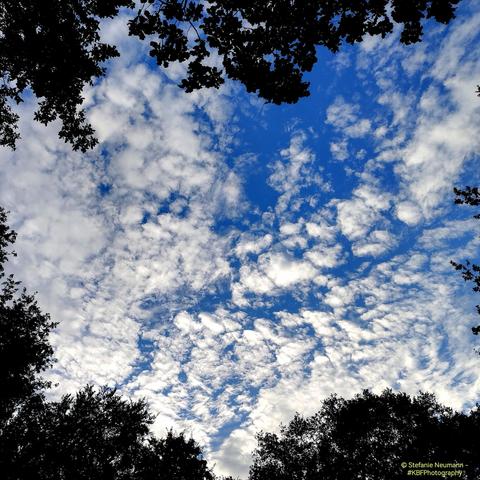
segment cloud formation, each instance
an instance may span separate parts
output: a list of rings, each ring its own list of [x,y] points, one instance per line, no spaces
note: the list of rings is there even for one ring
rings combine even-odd
[[[175,84],[181,64],[165,74],[145,62],[137,41],[122,37],[123,18],[105,25],[105,37],[121,46],[122,58],[109,66],[109,75],[85,92],[89,116],[101,143],[88,155],[75,154],[57,139],[58,124],[45,127],[29,122],[34,106],[30,101],[22,106],[22,140],[17,151],[1,150],[0,203],[11,211],[11,224],[18,232],[17,257],[11,268],[30,290],[38,290],[40,303],[60,324],[53,338],[58,360],[50,377],[60,385],[51,395],[71,392],[88,382],[115,385],[134,398],[146,397],[157,416],[154,428],[162,434],[165,428],[185,429],[204,445],[218,473],[245,475],[258,429],[275,430],[297,411],[309,415],[332,392],[349,397],[367,387],[380,392],[385,386],[415,394],[420,389],[436,393],[440,401],[457,408],[469,408],[478,397],[480,382],[469,326],[474,322],[474,300],[451,269],[448,261],[477,255],[476,223],[464,211],[452,208],[451,188],[458,180],[479,181],[474,163],[478,150],[480,104],[472,93],[480,75],[480,56],[477,49],[480,11],[469,2],[449,29],[428,31],[424,43],[408,49],[389,41],[367,40],[360,48],[345,53],[341,65],[326,66],[338,80],[307,100],[317,110],[262,107],[228,83],[219,91],[200,91],[187,96]],[[326,105],[321,116],[316,105]]]

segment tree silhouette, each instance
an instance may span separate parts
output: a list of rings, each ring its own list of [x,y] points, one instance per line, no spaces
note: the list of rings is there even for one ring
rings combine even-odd
[[[11,103],[20,103],[25,90],[30,89],[39,100],[39,106],[34,118],[45,125],[59,117],[62,123],[59,136],[72,144],[75,150],[85,151],[96,144],[92,128],[86,120],[85,112],[79,108],[83,101],[82,88],[106,72],[100,63],[119,54],[115,46],[100,42],[99,29],[99,20],[117,15],[119,8],[125,6],[132,7],[134,3],[130,0],[3,0],[0,4],[0,61],[3,84],[0,88],[0,144],[14,148],[19,135],[17,127],[18,115],[13,112]]]
[[[467,259],[464,264],[453,261],[449,261],[456,270],[461,272],[464,281],[473,283],[474,285],[472,289],[475,292],[480,292],[480,265],[472,263]],[[480,206],[480,192],[478,187],[473,187],[467,186],[463,189],[454,188],[454,192],[456,196],[455,200],[455,204],[474,206]],[[480,324],[472,328],[473,335],[478,335],[480,332]],[[476,94],[480,97],[480,86],[477,86]],[[478,315],[480,315],[480,305],[477,305],[476,307]],[[472,217],[480,220],[480,214],[476,214]]]
[[[53,351],[48,339],[48,334],[55,325],[50,319],[49,315],[41,312],[33,295],[27,294],[25,289],[19,290],[19,282],[15,281],[13,275],[5,276],[4,265],[11,253],[8,249],[14,242],[17,234],[6,225],[7,215],[4,209],[0,207],[0,359],[0,431],[17,407],[34,395],[41,395],[41,390],[48,384],[39,378],[39,374],[51,365]]]
[[[402,462],[419,462],[462,463],[469,466],[460,469],[466,473],[460,478],[479,479],[480,471],[478,453],[480,446],[480,414],[478,408],[469,414],[458,413],[437,403],[433,395],[424,393],[414,397],[386,390],[378,396],[366,390],[349,401],[334,395],[324,401],[319,412],[311,417],[303,417],[297,414],[288,425],[282,427],[279,435],[261,432],[257,436],[258,446],[254,453],[249,480],[265,480],[274,478],[278,480],[349,480],[353,479],[392,480],[409,478]]]
[[[480,292],[480,265],[472,263],[467,259],[464,264],[451,261],[450,262],[455,269],[461,272],[463,279],[467,282],[472,282],[474,285],[472,289],[476,292]],[[465,189],[454,188],[454,192],[456,196],[455,203],[458,204],[464,204],[472,206],[476,206],[480,205],[480,193],[478,187],[474,187],[466,186]],[[478,335],[480,332],[480,325],[471,328],[474,335]],[[475,306],[479,315],[480,313],[480,305]],[[476,214],[473,218],[480,219],[480,214]]]
[[[38,402],[27,404],[9,424],[3,437],[0,465],[3,477],[7,480],[16,479],[121,480],[214,480],[200,449],[192,439],[186,440],[183,434],[176,435],[170,431],[165,438],[159,440],[150,435],[149,427],[153,419],[144,401],[132,402],[123,398],[114,390],[106,388],[97,390],[88,385],[74,396],[64,396],[60,402],[42,403]]]
[[[208,467],[200,448],[193,439],[186,439],[183,433],[176,435],[170,430],[164,439],[150,438],[149,447],[144,454],[140,465],[138,478],[144,480],[164,479],[179,480],[214,480],[214,476]]]
[[[354,44],[368,35],[387,36],[398,23],[402,28],[400,41],[405,44],[421,41],[424,20],[431,19],[447,24],[453,17],[458,0],[247,0],[213,0],[207,3],[196,0],[141,0],[141,7],[129,25],[129,33],[150,42],[151,54],[160,66],[167,68],[173,62],[186,62],[188,75],[179,84],[188,92],[205,87],[219,87],[226,77],[240,82],[248,89],[272,104],[293,103],[309,94],[309,83],[302,78],[317,62],[316,47],[324,47],[336,53],[344,42]],[[17,128],[18,115],[11,108],[12,103],[20,103],[25,90],[29,88],[40,101],[35,119],[46,124],[58,118],[62,121],[60,137],[71,143],[74,149],[85,151],[96,144],[92,128],[86,120],[85,112],[81,108],[83,87],[106,73],[101,63],[118,55],[116,47],[100,42],[99,19],[114,17],[121,7],[134,8],[134,0],[5,0],[0,3],[0,62],[4,84],[0,88],[0,144],[14,148],[19,135]]]
[[[114,392],[106,389],[96,392],[89,386],[79,392],[75,397],[65,396],[59,403],[30,402],[11,420],[3,436],[2,469],[7,478],[72,479],[100,479],[127,478],[120,475],[127,475],[129,470],[142,447],[140,440],[147,435],[150,418],[144,404],[124,401]]]
[[[408,44],[420,41],[423,32],[422,21],[426,18],[433,18],[440,23],[448,23],[454,16],[454,9],[459,0],[375,0],[371,1],[345,0],[326,1],[322,0],[277,0],[273,1],[257,0],[214,0],[205,5],[198,1],[172,0],[141,0],[144,5],[130,25],[130,33],[143,39],[153,34],[158,38],[150,43],[150,55],[154,57],[159,65],[166,67],[173,61],[188,62],[188,73],[180,84],[187,92],[204,87],[217,87],[224,82],[224,76],[244,84],[248,92],[255,92],[267,101],[277,104],[294,103],[309,94],[309,83],[303,80],[304,73],[311,71],[317,60],[316,48],[320,46],[337,53],[344,41],[351,44],[362,41],[366,35],[378,35],[383,37],[392,32],[395,23],[403,25],[400,42]],[[220,57],[221,67],[209,64],[208,59],[211,50],[216,51]],[[193,32],[194,40],[189,40],[189,32]]]

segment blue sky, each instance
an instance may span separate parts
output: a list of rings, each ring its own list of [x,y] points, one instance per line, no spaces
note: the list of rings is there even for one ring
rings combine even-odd
[[[275,430],[297,411],[311,415],[331,392],[349,397],[367,387],[377,392],[387,387],[415,394],[420,390],[434,392],[443,403],[465,409],[478,401],[480,385],[476,339],[469,330],[478,320],[473,307],[478,301],[449,265],[449,260],[477,259],[480,227],[471,210],[453,205],[453,186],[480,183],[478,168],[480,103],[474,92],[480,80],[480,9],[475,2],[463,1],[451,26],[429,25],[423,43],[408,47],[399,45],[398,32],[384,40],[369,39],[334,56],[321,50],[315,70],[310,75],[312,95],[295,105],[268,106],[230,82],[220,89],[186,94],[176,86],[184,67],[176,64],[166,73],[145,62],[146,46],[127,36],[124,16],[104,25],[104,38],[118,44],[123,55],[109,66],[107,76],[85,91],[87,113],[101,141],[97,149],[87,154],[74,153],[57,138],[58,124],[45,127],[32,122],[33,99],[22,104],[22,139],[16,151],[1,150],[0,203],[11,211],[10,222],[18,232],[17,258],[10,267],[29,289],[37,291],[42,308],[60,323],[52,338],[58,360],[49,377],[58,383],[51,396],[72,392],[87,383],[115,385],[134,398],[146,397],[157,416],[154,428],[161,435],[170,427],[187,430],[204,446],[217,473],[246,475],[256,430]]]

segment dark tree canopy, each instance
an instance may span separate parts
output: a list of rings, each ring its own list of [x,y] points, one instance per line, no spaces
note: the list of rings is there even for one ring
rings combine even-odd
[[[13,276],[5,277],[4,266],[9,254],[8,247],[15,241],[16,235],[6,224],[6,211],[0,207],[0,367],[0,429],[18,406],[33,395],[39,394],[46,384],[37,376],[51,365],[53,352],[52,348],[48,340],[49,333],[55,324],[51,321],[49,315],[41,312],[34,297],[26,293],[25,289],[19,290],[19,283],[14,280]]]
[[[478,459],[480,444],[480,413],[478,408],[469,414],[458,413],[437,403],[433,395],[423,394],[413,397],[386,389],[382,394],[376,395],[366,391],[350,400],[332,396],[323,402],[321,409],[317,414],[306,418],[297,414],[287,426],[282,427],[279,435],[262,432],[257,436],[258,446],[254,453],[249,480],[349,480],[353,479],[386,480],[397,480],[408,478],[406,469],[401,466],[402,462],[462,463],[469,466],[464,468],[466,475],[459,478],[480,479],[480,466]]]
[[[402,25],[401,42],[407,45],[421,40],[423,30],[422,21],[426,18],[433,18],[440,23],[448,23],[454,16],[455,7],[459,0],[349,0],[276,0],[272,1],[258,0],[214,0],[205,5],[201,2],[180,0],[142,0],[144,6],[130,25],[130,33],[143,39],[153,34],[150,55],[156,58],[158,64],[167,67],[171,61],[184,61],[188,63],[187,77],[180,84],[187,91],[205,87],[218,87],[224,80],[224,76],[243,83],[248,92],[254,92],[267,101],[277,104],[294,103],[309,94],[309,83],[303,80],[303,74],[312,70],[317,60],[316,49],[319,45],[337,53],[343,41],[351,44],[362,41],[366,35],[379,35],[383,37],[392,32],[395,23]],[[210,49],[219,53],[223,70],[208,64]],[[189,33],[193,33],[194,41],[189,41]]]
[[[60,402],[44,403],[32,403],[24,407],[9,424],[4,435],[0,439],[1,452],[0,459],[0,471],[6,480],[20,479],[53,480],[61,479],[70,480],[213,480],[200,449],[193,440],[186,440],[183,434],[177,435],[169,432],[165,438],[158,440],[151,436],[149,427],[153,420],[144,401],[133,402],[124,399],[114,390],[104,388],[99,391],[88,385],[74,396],[65,396]]]
[[[119,54],[114,46],[100,42],[99,31],[99,19],[116,16],[120,6],[133,6],[132,0],[1,0],[0,5],[0,62],[3,81],[0,90],[0,144],[14,148],[19,135],[17,128],[18,115],[11,109],[11,102],[21,103],[24,91],[29,88],[39,100],[39,106],[34,119],[46,124],[58,118],[63,122],[59,136],[71,143],[74,149],[85,151],[96,144],[92,128],[86,120],[85,114],[79,107],[83,101],[82,88],[106,72],[100,63]]]
[[[148,432],[148,426],[151,420],[144,404],[124,401],[115,392],[104,389],[96,393],[92,387],[87,387],[74,397],[66,395],[59,403],[29,403],[10,422],[3,437],[3,450],[1,470],[8,473],[6,478],[73,479],[95,479],[128,478],[112,475],[119,472],[127,474],[133,458],[137,458],[143,447],[140,442]]]
[[[179,480],[214,480],[214,476],[208,467],[200,448],[193,439],[186,439],[183,433],[176,435],[171,431],[162,439],[151,438],[147,449],[138,468],[138,478],[144,480],[164,479]]]
[[[421,41],[424,21],[429,18],[446,25],[453,17],[458,0],[250,0],[246,1],[218,0],[203,2],[196,0],[141,0],[141,7],[129,24],[130,34],[150,42],[150,55],[165,69],[174,61],[187,62],[187,74],[180,85],[188,92],[205,87],[219,87],[226,77],[241,82],[247,90],[272,103],[294,103],[309,94],[309,83],[303,79],[304,73],[311,71],[317,61],[316,48],[322,46],[336,53],[344,42],[352,44],[359,42],[367,35],[379,35],[383,37],[392,32],[395,24],[401,24],[401,42],[405,44]],[[11,106],[22,101],[22,95],[28,87],[41,102],[34,118],[45,124],[57,118],[62,122],[60,137],[71,143],[74,149],[85,151],[95,145],[94,133],[81,108],[83,87],[104,74],[102,62],[118,55],[115,46],[102,43],[99,36],[99,19],[117,16],[120,7],[134,8],[133,0],[5,0],[0,3],[0,62],[4,81],[0,91],[0,145],[14,147],[19,135],[16,128],[18,117]],[[212,65],[211,52],[218,54],[219,65]]]

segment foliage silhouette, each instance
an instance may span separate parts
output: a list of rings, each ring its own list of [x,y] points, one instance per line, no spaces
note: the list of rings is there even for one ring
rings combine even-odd
[[[458,271],[460,271],[465,282],[472,282],[475,286],[471,289],[475,292],[480,292],[480,265],[472,263],[467,259],[464,264],[453,261],[450,261],[451,265]],[[473,187],[467,186],[463,189],[454,188],[454,192],[456,196],[455,200],[455,204],[474,206],[480,206],[480,192],[478,187]],[[480,332],[480,323],[479,325],[472,327],[472,333],[477,336]],[[476,94],[480,97],[480,86],[477,86]],[[476,307],[478,315],[480,315],[480,305],[477,305]],[[472,217],[480,220],[480,214],[476,214]]]
[[[183,433],[176,435],[169,431],[166,437],[161,439],[151,438],[149,443],[149,447],[143,456],[141,464],[139,466],[139,474],[138,478],[144,480],[164,479],[181,480],[214,480],[214,476],[208,467],[200,448],[193,439],[186,439]]]
[[[422,21],[426,18],[433,18],[440,23],[448,23],[454,16],[454,9],[459,0],[376,0],[370,1],[278,0],[274,1],[256,0],[235,1],[227,0],[212,1],[205,5],[198,1],[172,0],[141,0],[144,5],[130,25],[130,33],[143,39],[153,34],[158,38],[150,42],[150,55],[154,57],[159,65],[166,67],[173,61],[188,62],[188,73],[180,85],[188,92],[205,87],[217,87],[224,82],[224,76],[244,84],[248,92],[255,92],[267,101],[277,104],[294,103],[309,94],[309,83],[303,80],[304,73],[309,72],[317,61],[316,48],[321,45],[336,53],[344,42],[352,44],[362,41],[366,35],[378,35],[383,37],[392,32],[395,23],[402,25],[400,42],[408,44],[420,41],[423,33]],[[209,64],[208,58],[212,49],[218,53],[221,66]],[[194,31],[195,40],[189,41],[189,31]]]
[[[114,390],[106,388],[97,391],[91,386],[87,386],[74,396],[64,396],[60,402],[31,402],[23,407],[17,416],[12,419],[2,437],[0,468],[6,480],[21,479],[115,480],[119,479],[144,480],[214,480],[200,451],[194,440],[186,440],[183,434],[176,435],[169,431],[165,438],[158,440],[151,436],[149,427],[153,420],[144,401],[133,402],[124,399]]]
[[[85,151],[96,144],[92,128],[86,120],[85,112],[79,108],[83,101],[82,92],[83,88],[105,73],[102,62],[118,55],[116,47],[101,42],[99,35],[99,20],[116,16],[120,7],[133,7],[132,0],[3,0],[0,4],[0,61],[3,84],[0,88],[0,144],[14,148],[19,135],[17,126],[18,116],[11,110],[11,103],[20,103],[25,90],[29,88],[39,100],[39,106],[34,118],[45,125],[59,117],[62,123],[59,136],[72,144],[74,150]]]
[[[374,480],[392,480],[409,478],[401,462],[418,462],[465,463],[465,476],[460,478],[478,479],[480,475],[480,465],[478,461],[478,453],[480,446],[480,414],[478,407],[469,414],[458,413],[437,403],[433,395],[424,393],[414,397],[386,390],[378,396],[366,390],[349,401],[334,395],[324,401],[319,412],[310,417],[303,417],[297,414],[287,426],[283,426],[279,435],[271,433],[260,432],[257,437],[258,445],[254,453],[249,480],[268,480],[274,478],[278,480],[350,480],[356,478]]]
[[[421,41],[424,21],[429,18],[445,24],[452,20],[458,0],[278,0],[274,1],[254,0],[243,1],[213,0],[207,3],[196,0],[141,0],[141,7],[129,24],[129,34],[150,41],[151,54],[160,66],[167,68],[173,62],[186,62],[188,75],[179,84],[188,92],[205,87],[219,87],[226,77],[241,82],[248,92],[254,92],[267,101],[277,104],[294,103],[309,94],[309,83],[303,79],[305,73],[311,71],[317,61],[316,48],[322,46],[336,53],[344,42],[354,44],[368,35],[385,36],[392,32],[395,24],[400,24],[402,29],[400,40],[404,45]],[[101,42],[99,34],[100,19],[115,17],[121,7],[134,8],[134,0],[4,0],[0,5],[0,64],[2,69],[3,85],[0,89],[0,144],[14,148],[19,135],[17,125],[19,118],[10,105],[21,102],[24,91],[29,88],[40,101],[35,119],[46,124],[58,118],[62,121],[60,137],[71,143],[75,150],[85,151],[97,144],[91,128],[82,109],[82,88],[106,73],[101,63],[118,55],[116,47]]]
[[[13,275],[5,276],[4,265],[11,253],[8,249],[14,242],[17,234],[6,225],[7,215],[4,209],[0,207],[0,360],[0,431],[17,407],[35,395],[41,395],[41,390],[48,384],[39,378],[38,374],[47,369],[52,363],[53,350],[48,340],[48,334],[55,325],[50,319],[49,315],[41,312],[33,295],[27,294],[25,289],[19,290],[19,282],[15,281]]]
[[[454,261],[450,261],[451,265],[458,271],[460,271],[465,282],[473,282],[474,286],[472,290],[476,292],[480,292],[480,265],[473,263],[466,259],[465,263],[458,263]],[[455,200],[455,204],[464,204],[472,206],[476,206],[480,205],[480,193],[478,187],[474,187],[466,186],[465,189],[454,188],[454,192],[457,197]],[[474,335],[478,335],[480,332],[480,325],[471,328]],[[480,305],[475,306],[479,315],[480,313]],[[474,215],[474,218],[480,219],[480,215]]]

